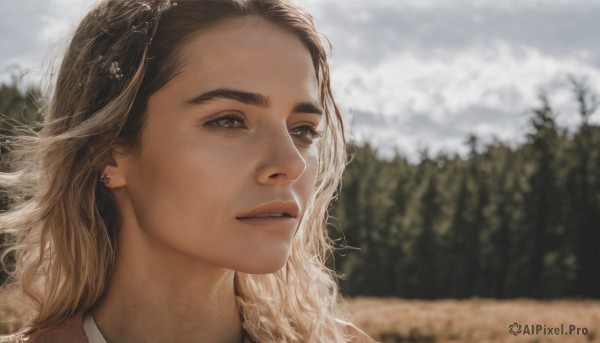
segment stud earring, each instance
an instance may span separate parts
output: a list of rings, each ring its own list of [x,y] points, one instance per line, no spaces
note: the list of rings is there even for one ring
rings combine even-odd
[[[104,183],[107,186],[109,183],[110,179],[109,175],[105,172],[106,173],[103,173],[100,179],[100,181]]]

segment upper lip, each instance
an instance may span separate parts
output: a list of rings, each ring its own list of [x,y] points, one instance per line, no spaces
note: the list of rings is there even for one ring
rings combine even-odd
[[[236,217],[237,219],[241,219],[253,217],[261,215],[269,214],[274,213],[283,213],[295,219],[298,215],[299,209],[297,204],[293,201],[276,200],[274,201],[267,202],[258,206],[251,210]]]

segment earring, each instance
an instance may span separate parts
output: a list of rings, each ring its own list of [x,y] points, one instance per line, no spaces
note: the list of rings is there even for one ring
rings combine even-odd
[[[107,186],[109,183],[110,179],[109,175],[105,172],[106,173],[103,173],[100,179],[100,181],[104,183]]]

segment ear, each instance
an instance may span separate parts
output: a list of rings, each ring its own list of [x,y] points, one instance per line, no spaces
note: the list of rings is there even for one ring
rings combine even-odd
[[[121,153],[121,150],[117,147],[113,147],[111,151],[112,156],[110,160],[104,167],[102,171],[101,175],[107,174],[109,178],[109,182],[105,185],[109,188],[117,188],[122,187],[126,185],[126,171],[127,167],[130,157],[125,155]]]

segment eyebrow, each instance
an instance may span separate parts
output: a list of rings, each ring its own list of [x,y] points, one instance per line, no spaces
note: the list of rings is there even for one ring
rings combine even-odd
[[[187,101],[187,104],[202,104],[218,98],[234,100],[246,104],[266,108],[271,107],[271,102],[269,97],[263,94],[231,89],[225,88],[218,89],[206,92],[194,97]],[[311,102],[299,102],[294,107],[291,113],[310,113],[319,115],[323,115],[324,111],[322,107]]]

